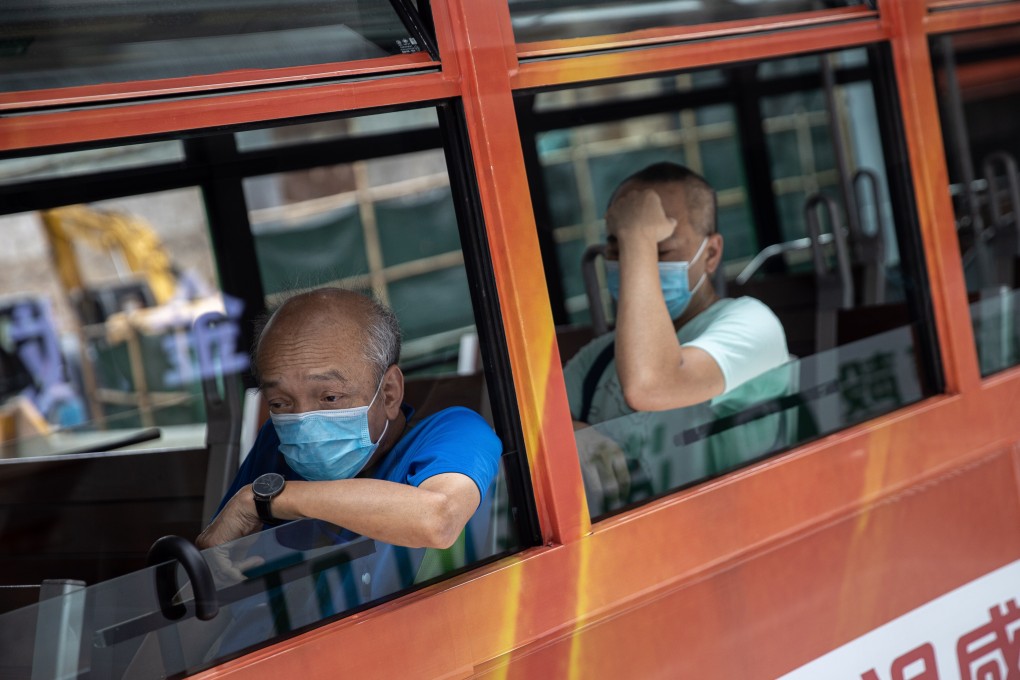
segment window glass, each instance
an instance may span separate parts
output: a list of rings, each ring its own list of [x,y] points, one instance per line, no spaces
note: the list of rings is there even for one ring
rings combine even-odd
[[[97,149],[0,160],[0,185],[35,180],[83,174],[107,170],[124,169],[161,163],[180,162],[183,158],[183,150],[180,142],[173,140],[140,144],[112,149]]]
[[[192,325],[205,313],[226,312],[218,287],[200,191],[190,188],[0,217],[0,230],[13,237],[17,246],[2,255],[10,261],[0,275],[5,296],[2,339],[6,354],[31,385],[3,396],[11,398],[7,415],[14,431],[6,451],[6,458],[56,454],[94,446],[105,446],[143,434],[143,428],[160,427],[159,436],[131,447],[202,446],[205,440],[204,411]]]
[[[83,580],[90,593],[73,659],[98,661],[105,677],[132,677],[139,667],[172,675],[189,672],[472,564],[519,548],[516,518],[529,511],[511,502],[506,477],[524,474],[514,432],[502,431],[513,415],[493,412],[486,369],[499,362],[500,338],[487,338],[474,314],[487,281],[476,276],[469,285],[467,225],[460,224],[443,149],[401,152],[402,128],[375,121],[347,120],[348,130],[373,130],[372,148],[333,139],[326,147],[351,161],[322,164],[323,143],[296,131],[285,144],[253,153],[238,151],[231,131],[192,135],[182,144],[186,163],[150,165],[124,189],[122,175],[101,170],[85,175],[97,199],[88,203],[0,215],[0,230],[14,246],[0,255],[0,494],[0,658],[29,666],[48,643],[34,628],[15,634],[25,616],[41,615],[42,578]],[[399,436],[368,473],[396,484],[425,484],[432,464],[477,486],[481,500],[449,549],[403,549],[335,528],[323,531],[291,525],[203,554],[215,577],[223,612],[214,627],[196,621],[194,604],[169,630],[144,564],[150,544],[167,534],[194,540],[219,507],[266,465],[294,474],[280,451],[264,394],[250,388],[249,348],[253,320],[297,292],[331,284],[370,294],[394,310],[402,333],[403,398],[392,424],[400,421]],[[21,179],[3,188],[17,206],[40,200],[34,181]],[[80,192],[81,175],[50,180],[48,200]],[[180,635],[183,657],[162,649],[167,634]],[[432,443],[456,436],[456,462],[441,459],[451,448]],[[436,110],[430,110],[424,130],[439,140]],[[268,587],[282,568],[288,584],[279,593]],[[131,147],[110,147],[109,157],[133,153]],[[225,570],[242,576],[228,583],[216,575]],[[251,572],[252,556],[264,561]]]
[[[904,244],[916,244],[916,228],[907,209],[910,195],[898,149],[885,146],[882,140],[899,137],[891,102],[878,103],[872,73],[883,71],[884,51],[875,48],[731,67],[722,72],[726,87],[681,74],[671,78],[691,88],[682,100],[644,82],[609,84],[603,96],[578,90],[572,112],[530,109],[522,94],[518,108],[523,130],[533,130],[537,161],[532,179],[537,224],[551,236],[541,241],[556,248],[554,272],[564,297],[552,300],[571,411],[580,428],[576,433],[590,510],[595,519],[631,504],[708,479],[817,437],[905,406],[938,389],[925,343],[927,306],[917,293],[923,280],[920,261],[901,262]],[[719,254],[716,241],[693,228],[690,216],[659,249],[659,257],[690,262],[685,285],[667,267],[659,273],[660,286],[696,288],[689,310],[667,313],[659,293],[659,308],[645,307],[639,321],[646,334],[656,314],[677,319],[677,341],[666,325],[665,339],[706,356],[722,381],[706,401],[669,386],[648,386],[691,404],[679,409],[624,394],[625,380],[616,369],[621,340],[613,330],[616,305],[608,284],[605,214],[622,180],[660,162],[680,164],[700,175],[715,189],[717,233],[722,236],[721,260],[710,278],[705,263]],[[669,175],[648,183],[677,190]],[[625,287],[623,264],[615,286]]]
[[[264,205],[249,212],[265,291],[270,304],[294,290],[329,284],[373,291],[397,312],[404,335],[403,361],[415,370],[454,371],[462,339],[475,333],[470,298],[443,151],[437,150],[388,158],[251,178],[244,183],[249,205]],[[422,298],[435,302],[422,306]]]
[[[717,69],[711,69],[688,74],[663,76],[624,83],[618,86],[607,85],[538,92],[535,97],[534,110],[541,111],[569,109],[580,104],[591,104],[601,101],[618,101],[637,100],[659,94],[675,93],[679,94],[688,93],[694,90],[701,90],[714,86],[724,87],[726,81],[724,72]]]
[[[1015,113],[1020,103],[1020,25],[975,32],[940,36],[932,38],[932,53],[956,222],[971,308],[971,315],[982,376],[990,374],[1020,363],[1020,330],[1015,299],[1020,275],[1020,171],[1020,124]]]
[[[437,124],[434,109],[411,109],[382,113],[373,115],[245,131],[239,132],[236,136],[238,148],[243,151],[255,150],[307,142],[340,139],[402,131],[419,131],[427,129],[435,129]]]
[[[128,3],[98,0],[88,2],[12,0],[5,3],[5,19],[0,26],[0,91],[20,91],[213,74],[239,70],[271,69],[349,61],[420,51],[420,47],[401,22],[391,5],[363,0],[302,0],[298,2],[259,3],[229,2],[211,4],[195,0],[168,3],[145,0]]]
[[[757,0],[750,2],[703,3],[680,0],[651,0],[643,2],[622,3],[617,0],[599,0],[582,4],[574,0],[509,0],[514,31],[517,42],[531,42],[618,33],[662,26],[695,25],[758,18],[816,10],[829,7],[863,5],[863,0],[840,0],[822,3],[811,0]]]
[[[395,592],[432,581],[449,568],[482,559],[501,551],[499,530],[506,518],[491,516],[493,504],[488,500],[468,525],[463,538],[449,550],[400,547],[365,538],[343,538],[341,528],[312,520],[302,520],[203,551],[197,564],[210,577],[208,590],[194,585],[202,576],[188,573],[176,561],[154,566],[90,586],[80,582],[44,583],[41,589],[48,599],[0,615],[0,650],[6,677],[29,677],[43,668],[61,671],[48,677],[97,677],[111,678],[168,677],[192,673],[256,648],[280,636],[302,631],[389,597]]]
[[[1017,2],[1019,0],[926,0],[930,11],[934,12],[994,5],[998,5]]]

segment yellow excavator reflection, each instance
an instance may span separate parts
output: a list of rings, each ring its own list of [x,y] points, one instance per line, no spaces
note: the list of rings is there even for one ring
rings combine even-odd
[[[137,407],[142,426],[155,425],[155,411],[188,402],[193,397],[187,389],[165,383],[163,364],[191,366],[190,330],[194,320],[206,312],[223,310],[223,301],[218,292],[208,287],[200,275],[177,268],[156,229],[141,217],[79,204],[42,211],[40,215],[57,275],[75,314],[81,355],[78,365],[91,417],[101,428],[106,421],[106,406]],[[112,258],[118,274],[117,280],[90,281],[81,257],[83,245]],[[107,356],[107,380],[102,379],[97,357]],[[114,347],[126,348],[126,368],[120,365]],[[175,352],[170,358],[168,346]]]
[[[147,283],[156,305],[163,305],[172,298],[176,287],[176,278],[171,261],[159,237],[148,223],[138,217],[115,212],[98,210],[84,205],[71,205],[41,212],[45,230],[51,245],[51,254],[64,289],[69,293],[86,294],[88,289],[83,281],[75,248],[75,242],[84,242],[102,252],[121,257],[132,273],[143,277]]]

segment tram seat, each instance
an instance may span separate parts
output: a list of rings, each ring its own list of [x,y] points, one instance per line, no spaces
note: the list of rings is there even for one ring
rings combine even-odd
[[[813,272],[753,279],[743,284],[730,281],[727,285],[727,293],[729,297],[749,296],[760,300],[776,314],[784,328],[789,352],[797,356],[807,356],[816,352],[816,321],[817,293],[815,285],[815,276]]]
[[[404,384],[404,401],[416,409],[411,423],[419,422],[426,417],[446,408],[454,406],[462,406],[478,413],[492,425],[492,419],[484,373],[478,372],[466,375],[452,375],[413,377],[406,377]]]
[[[728,293],[731,297],[748,296],[758,299],[769,307],[781,321],[786,335],[788,348],[791,354],[802,357],[810,356],[820,350],[818,346],[818,295],[814,273],[808,272],[796,274],[755,279],[743,284],[732,282],[728,283]],[[832,322],[836,325],[834,332],[837,346],[895,328],[908,325],[910,321],[909,311],[903,302],[866,305],[858,305],[848,309],[833,310]],[[855,288],[860,288],[862,270],[854,267]]]
[[[839,310],[837,316],[837,339],[839,345],[850,343],[887,331],[910,325],[911,321],[909,311],[905,303],[898,302],[874,305],[860,306],[844,310]]]
[[[571,325],[560,326],[556,328],[556,337],[561,363],[565,365],[582,347],[595,337],[594,329],[588,325],[575,324]]]

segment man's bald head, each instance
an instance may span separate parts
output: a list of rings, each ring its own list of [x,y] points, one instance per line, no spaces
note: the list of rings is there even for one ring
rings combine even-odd
[[[297,294],[287,299],[268,316],[264,323],[257,326],[252,355],[252,363],[257,377],[261,378],[260,371],[268,355],[287,350],[288,344],[293,344],[295,339],[320,337],[333,338],[348,337],[353,338],[365,361],[371,364],[378,381],[388,367],[397,363],[400,355],[401,335],[398,321],[393,311],[371,298],[356,292],[334,287],[325,287]]]

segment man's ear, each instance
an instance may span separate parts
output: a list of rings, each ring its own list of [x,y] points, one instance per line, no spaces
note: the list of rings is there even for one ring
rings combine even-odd
[[[723,237],[719,232],[709,235],[706,247],[706,270],[709,275],[713,274],[721,263],[722,259],[724,242]]]
[[[392,420],[398,417],[401,413],[400,408],[403,402],[404,388],[404,378],[402,372],[398,366],[394,364],[389,367],[384,374],[381,395],[388,420]]]

